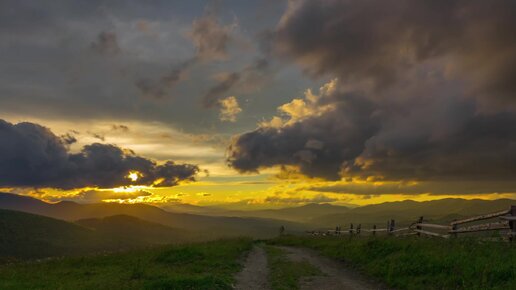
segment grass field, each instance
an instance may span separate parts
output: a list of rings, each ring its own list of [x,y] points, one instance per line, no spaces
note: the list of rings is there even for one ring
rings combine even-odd
[[[11,264],[0,266],[0,289],[151,289],[231,289],[234,274],[241,269],[241,256],[252,247],[252,239],[241,238],[178,246],[167,246],[143,250],[114,254],[91,256],[80,258],[67,258],[38,262]]]
[[[472,239],[443,240],[430,238],[394,238],[384,237],[374,238],[360,237],[356,238],[342,237],[312,237],[284,236],[268,242],[275,245],[298,246],[311,248],[326,256],[346,262],[367,274],[372,278],[384,282],[387,286],[400,289],[516,289],[516,245],[502,242],[488,242],[482,243]]]

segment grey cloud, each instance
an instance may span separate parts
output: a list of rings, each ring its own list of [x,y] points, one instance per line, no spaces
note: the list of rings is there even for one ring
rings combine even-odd
[[[0,186],[13,187],[49,187],[65,189],[87,187],[109,188],[134,184],[162,186],[173,186],[184,180],[195,180],[195,176],[200,170],[196,165],[186,164],[176,164],[170,160],[160,166],[151,160],[139,156],[128,150],[124,150],[116,146],[96,143],[84,146],[80,153],[70,153],[63,143],[62,139],[53,134],[49,129],[33,123],[24,123],[12,124],[0,119]],[[141,175],[137,182],[133,182],[125,176],[131,171],[138,171]]]
[[[178,65],[174,66],[170,71],[162,76],[157,80],[146,78],[138,79],[134,84],[140,91],[144,97],[158,99],[162,99],[170,96],[170,92],[182,79],[182,78],[192,67],[200,62],[208,62],[228,59],[228,54],[227,50],[231,37],[232,25],[224,26],[220,24],[214,11],[207,9],[207,12],[201,17],[195,20],[192,24],[192,28],[189,35],[196,49],[195,55],[189,59],[184,61]]]
[[[105,141],[105,135],[93,132],[88,132],[90,131],[86,132],[92,137],[101,141]]]
[[[334,109],[286,124],[280,127],[262,126],[252,131],[236,136],[228,149],[228,161],[231,166],[241,172],[257,171],[261,168],[289,165],[297,167],[304,175],[334,180],[345,178],[353,179],[447,181],[472,180],[483,180],[487,182],[512,180],[516,172],[516,120],[516,114],[504,111],[500,112],[480,113],[473,100],[451,95],[419,92],[414,99],[403,99],[402,103],[392,100],[378,102],[367,95],[349,92],[337,91],[317,101],[315,107],[331,104]],[[316,140],[324,146],[305,146]]]
[[[142,95],[147,98],[154,99],[163,99],[169,97],[172,89],[179,83],[187,72],[196,62],[196,58],[192,58],[187,60],[176,66],[166,74],[162,76],[157,80],[155,80],[148,78],[141,78],[135,82],[135,86],[139,89]]]
[[[354,95],[347,95],[334,99],[337,109],[319,116],[312,116],[303,121],[279,128],[271,127],[261,127],[255,130],[238,136],[234,139],[228,150],[228,160],[231,166],[241,172],[251,172],[266,167],[271,167],[277,165],[291,165],[298,166],[302,174],[313,177],[321,177],[332,180],[341,179],[339,174],[342,163],[347,160],[353,160],[363,151],[366,140],[378,130],[379,122],[373,114],[374,107],[367,99]],[[319,146],[305,146],[315,142],[310,140],[317,140]]]
[[[516,55],[516,40],[514,32],[516,7],[514,1],[398,1],[394,3],[385,1],[292,1],[271,37],[274,52],[301,65],[313,77],[331,76],[340,78],[334,89],[313,100],[310,95],[279,109],[291,117],[279,116],[284,121],[263,124],[255,130],[235,136],[228,150],[228,164],[240,172],[251,172],[274,166],[292,166],[307,176],[328,179],[443,182],[478,181],[485,186],[499,182],[498,192],[515,192],[515,185],[510,182],[516,174],[516,112],[509,106],[499,106],[499,101],[515,99],[514,91]],[[435,187],[432,192],[444,192]]]
[[[115,124],[113,125],[112,126],[112,130],[115,131],[119,131],[124,132],[126,133],[130,131],[130,128],[128,126],[120,124]]]
[[[516,25],[516,2],[511,0],[490,1],[474,0],[457,0],[443,1],[421,0],[405,0],[393,2],[377,0],[357,1],[324,0],[320,1],[291,1],[288,9],[271,37],[275,51],[281,55],[298,63],[312,76],[337,75],[343,82],[366,82],[381,90],[405,80],[406,75],[434,69],[446,69],[451,77],[465,81],[471,90],[482,97],[504,101],[516,101],[516,37],[513,29]]]
[[[227,75],[215,85],[209,89],[203,98],[203,105],[207,108],[212,108],[218,106],[220,100],[226,97],[230,90],[237,86],[243,86],[250,85],[253,83],[257,83],[261,80],[267,77],[266,73],[269,67],[269,63],[267,59],[263,58],[259,58],[253,63],[245,67],[239,71],[233,72]]]
[[[67,133],[59,137],[61,138],[61,139],[64,144],[69,145],[73,144],[77,142],[77,138],[71,133]]]
[[[232,38],[231,34],[234,25],[228,25],[224,26],[220,24],[214,11],[208,8],[204,15],[193,22],[190,36],[196,48],[196,54],[199,59],[207,61],[220,60],[224,60],[228,58],[228,45]]]
[[[121,51],[120,47],[119,47],[116,34],[113,32],[109,32],[103,31],[97,36],[97,40],[91,44],[91,49],[97,52],[98,53],[109,56],[114,56],[120,53]]]

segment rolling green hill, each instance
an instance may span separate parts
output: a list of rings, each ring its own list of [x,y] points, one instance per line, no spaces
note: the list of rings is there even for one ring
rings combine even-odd
[[[71,223],[51,218],[26,213],[7,210],[0,210],[0,260],[8,260],[12,258],[38,258],[61,255],[78,254],[105,249],[113,248],[110,240],[104,237],[99,235],[93,230]]]
[[[9,210],[0,210],[0,262],[19,259],[31,259],[58,256],[75,255],[103,251],[119,250],[175,243],[181,243],[201,240],[199,236],[184,230],[171,228],[163,225],[142,220],[134,217],[121,215],[95,219],[80,220],[74,223],[43,216]]]

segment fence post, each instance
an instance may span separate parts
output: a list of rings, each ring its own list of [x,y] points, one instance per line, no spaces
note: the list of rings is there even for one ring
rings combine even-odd
[[[357,235],[359,235],[361,231],[361,224],[358,224],[356,232]]]
[[[393,218],[390,222],[389,229],[388,227],[389,233],[390,234],[392,234],[395,228],[395,221]]]
[[[458,229],[458,225],[457,224],[453,224],[451,227],[452,232],[453,231],[456,231]],[[456,232],[453,232],[452,235],[452,237],[457,238],[457,236],[458,236]],[[457,219],[452,220],[455,221],[457,221]]]
[[[509,240],[512,242],[516,240],[516,221],[512,220],[510,222],[509,220],[510,231],[510,235]],[[511,208],[510,214],[512,217],[516,217],[516,205],[512,205]]]
[[[417,222],[418,223],[422,223],[423,221],[423,216],[420,216]],[[421,230],[422,228],[422,227],[418,225],[417,227],[416,225],[416,229],[418,230]],[[422,234],[419,232],[417,232],[417,235],[419,236]]]
[[[353,223],[350,224],[349,234],[352,235],[353,233]]]
[[[377,228],[375,224],[373,226],[373,232],[372,233],[374,237],[376,234],[376,228]]]

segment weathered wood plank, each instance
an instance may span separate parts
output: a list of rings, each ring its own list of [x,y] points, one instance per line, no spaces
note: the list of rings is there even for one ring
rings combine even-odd
[[[403,228],[396,229],[392,231],[393,233],[403,231],[409,230],[409,228],[407,227]]]
[[[451,229],[451,227],[447,225],[432,224],[424,223],[418,223],[414,225],[417,226],[425,228],[429,228],[442,229],[447,230]]]
[[[467,223],[480,220],[488,219],[505,215],[509,213],[511,211],[509,210],[505,210],[499,212],[482,215],[465,219],[461,220],[458,220],[450,223],[451,226],[460,224]]]
[[[495,222],[493,223],[475,225],[463,228],[459,228],[455,230],[450,230],[449,233],[462,233],[477,232],[484,231],[510,229],[508,222]]]
[[[416,229],[415,228],[414,232],[438,237],[447,238],[449,237],[449,235],[445,235],[441,234],[428,231]]]
[[[500,220],[501,219],[509,221],[516,221],[516,216],[500,216]]]

